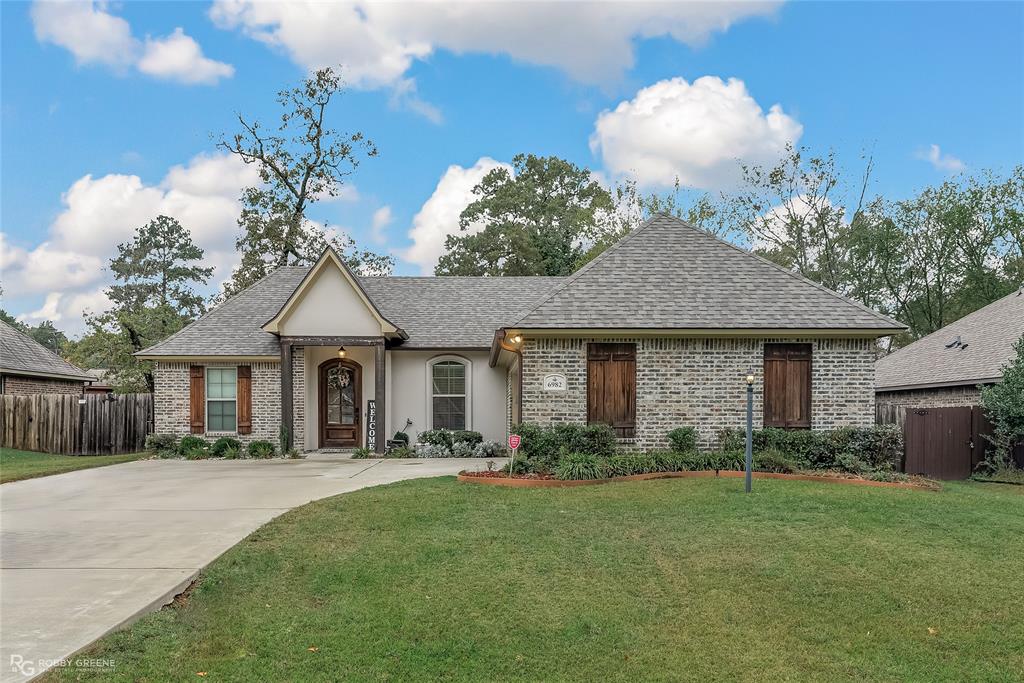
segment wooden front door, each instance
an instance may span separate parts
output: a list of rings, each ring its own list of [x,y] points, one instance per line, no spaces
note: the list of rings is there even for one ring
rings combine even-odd
[[[350,448],[360,446],[361,431],[361,369],[358,364],[347,360],[334,359],[323,362],[319,367],[319,448]]]

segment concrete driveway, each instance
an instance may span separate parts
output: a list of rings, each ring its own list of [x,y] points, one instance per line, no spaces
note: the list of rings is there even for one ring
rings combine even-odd
[[[316,456],[302,460],[228,461],[148,460],[5,484],[0,489],[0,680],[24,680],[42,671],[51,661],[63,659],[135,616],[168,603],[208,563],[263,524],[287,510],[323,497],[405,479],[454,474],[461,470],[483,468],[486,461],[473,459],[353,460],[335,456]],[[12,656],[24,665],[12,667]]]

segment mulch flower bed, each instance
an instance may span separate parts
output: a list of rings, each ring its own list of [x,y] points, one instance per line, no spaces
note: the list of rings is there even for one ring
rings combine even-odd
[[[656,472],[599,479],[581,480],[559,480],[550,475],[543,476],[533,473],[516,475],[511,477],[506,473],[498,471],[461,472],[458,476],[458,481],[512,487],[569,487],[604,484],[627,481],[639,481],[669,478],[741,478],[745,476],[744,471],[726,471],[702,470],[700,471]],[[885,488],[896,488],[939,491],[940,485],[936,482],[921,478],[914,478],[908,482],[890,482],[870,480],[852,474],[839,472],[824,472],[813,474],[789,474],[766,472],[753,472],[752,477],[758,479],[782,479],[867,486]]]

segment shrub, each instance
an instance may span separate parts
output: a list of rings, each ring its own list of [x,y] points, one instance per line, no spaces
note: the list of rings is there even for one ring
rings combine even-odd
[[[225,436],[217,439],[210,447],[210,454],[217,457],[223,457],[226,450],[230,448],[236,451],[240,450],[242,446],[241,442],[237,439]]]
[[[449,454],[449,457],[460,458],[466,458],[473,457],[475,452],[475,445],[469,442],[463,441],[455,441]]]
[[[252,458],[270,458],[276,456],[276,448],[270,441],[262,440],[254,440],[247,445],[247,455]]]
[[[691,452],[697,450],[696,441],[696,429],[690,425],[686,427],[681,427],[671,430],[667,435],[671,450],[680,453]]]
[[[443,446],[426,443],[418,443],[415,449],[416,457],[425,458],[444,458],[451,457],[451,450]]]
[[[418,443],[437,446],[450,451],[454,443],[454,432],[446,429],[436,429],[420,432],[417,438]]]
[[[606,461],[606,465],[609,476],[628,476],[647,473],[656,471],[657,464],[654,458],[649,454],[623,454],[610,457]]]
[[[717,451],[711,453],[708,463],[711,466],[706,469],[713,469],[717,472],[723,470],[745,470],[745,451]]]
[[[1024,335],[1014,343],[1015,354],[1002,368],[1002,381],[997,384],[981,389],[981,402],[985,413],[992,425],[992,435],[985,435],[994,447],[982,465],[982,469],[993,472],[999,470],[1008,470],[1014,467],[1013,451],[1018,444],[1024,443]]]
[[[776,449],[769,449],[753,455],[753,469],[757,471],[783,473],[794,473],[797,469],[795,463],[784,453]],[[745,453],[744,455],[744,470],[745,468]]]
[[[223,451],[222,457],[226,459],[238,459],[241,454],[241,448],[229,447]]]
[[[903,439],[901,430],[894,425],[880,425],[867,428],[846,427],[828,431],[790,430],[775,428],[764,428],[753,432],[753,450],[755,454],[773,451],[784,454],[795,469],[844,469],[855,468],[859,470],[899,469],[903,453]],[[728,452],[745,450],[745,429],[730,429],[719,432],[719,450]]]
[[[416,458],[416,452],[411,448],[407,446],[401,446],[399,447],[393,448],[385,454],[385,458],[394,458],[398,459],[405,458]]]
[[[406,446],[410,446],[410,439],[407,433],[398,430],[395,434],[392,440],[398,442],[402,442]]]
[[[452,433],[453,444],[464,443],[474,446],[483,442],[483,436],[480,432],[465,430],[459,430]]]
[[[614,431],[610,426],[602,424],[588,425],[560,425],[548,427],[526,424],[513,426],[512,433],[522,435],[523,441],[517,455],[516,472],[520,471],[520,459],[526,471],[548,474],[554,472],[564,454],[575,453],[583,453],[605,458],[615,455],[617,447]]]
[[[353,452],[351,456],[352,459],[366,459],[375,457],[375,453],[368,448],[364,447],[357,447]]]
[[[147,436],[145,443],[145,450],[163,457],[177,454],[178,440],[173,434],[151,434]]]
[[[482,458],[489,458],[502,457],[506,455],[506,447],[498,441],[485,441],[476,445],[473,457]]]
[[[182,437],[178,445],[178,454],[185,456],[191,451],[200,450],[206,450],[209,448],[209,444],[201,437],[190,435]]]
[[[210,455],[207,449],[203,448],[190,448],[185,450],[183,454],[186,460],[194,460],[207,459]]]
[[[587,480],[604,478],[608,476],[608,469],[604,459],[591,453],[566,453],[559,461],[555,473],[556,478],[564,480]]]

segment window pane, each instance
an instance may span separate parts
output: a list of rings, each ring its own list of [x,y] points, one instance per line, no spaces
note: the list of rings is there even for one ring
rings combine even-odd
[[[434,364],[432,368],[433,388],[433,394],[465,394],[465,365],[456,361],[443,361]]]
[[[236,431],[236,405],[234,401],[208,401],[208,431]]]
[[[207,368],[207,397],[213,399],[234,399],[236,396],[236,368]]]
[[[455,430],[465,429],[465,397],[434,397],[433,402],[433,428],[437,429],[441,428]]]

